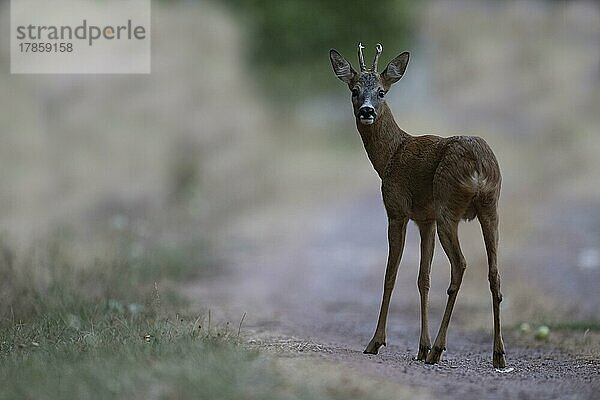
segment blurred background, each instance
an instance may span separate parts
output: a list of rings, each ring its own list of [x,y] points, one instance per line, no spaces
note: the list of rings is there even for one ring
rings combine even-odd
[[[327,51],[334,47],[356,66],[356,43],[362,40],[369,61],[376,43],[384,44],[381,66],[403,50],[411,51],[411,62],[403,79],[392,90],[388,99],[399,125],[411,134],[467,134],[485,137],[497,154],[504,177],[501,204],[501,250],[509,323],[560,309],[572,317],[598,319],[600,259],[600,4],[593,1],[382,1],[296,0],[277,2],[263,0],[185,1],[153,1],[152,20],[152,73],[146,76],[10,75],[8,39],[0,43],[0,275],[0,318],[31,313],[31,293],[45,294],[63,276],[55,272],[58,264],[88,271],[116,259],[140,281],[194,282],[231,270],[253,282],[254,269],[243,270],[245,260],[259,260],[322,233],[329,243],[319,256],[323,271],[336,260],[373,282],[369,298],[376,307],[385,258],[385,219],[379,193],[379,182],[367,158],[355,128],[348,89],[332,75]],[[476,300],[489,297],[482,243],[477,223],[462,228],[464,252],[475,267],[465,284]],[[331,220],[351,222],[355,233],[373,238],[373,257],[364,257],[364,248],[348,246],[348,239],[320,228],[319,222]],[[434,279],[441,291],[431,299],[442,306],[449,269],[438,246]],[[0,1],[0,37],[9,38],[9,1]],[[416,260],[418,244],[414,226],[409,233],[407,264]],[[283,288],[294,286],[302,270],[287,278],[284,266],[277,272]],[[336,280],[348,270],[335,269],[318,276],[324,280]],[[406,265],[412,287],[416,281],[416,265]],[[80,287],[91,294],[100,280],[88,281]]]

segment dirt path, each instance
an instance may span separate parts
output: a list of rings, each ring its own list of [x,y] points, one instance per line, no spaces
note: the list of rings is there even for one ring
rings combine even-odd
[[[185,291],[192,299],[222,315],[234,324],[246,312],[245,329],[249,331],[251,343],[267,349],[298,357],[314,357],[344,364],[364,375],[366,379],[376,377],[426,389],[436,398],[480,399],[485,398],[517,398],[530,399],[597,398],[600,388],[600,362],[596,359],[574,356],[548,346],[519,346],[514,332],[506,328],[507,364],[515,370],[507,374],[496,372],[491,365],[492,336],[490,330],[467,329],[469,317],[488,309],[491,328],[491,311],[488,304],[476,305],[459,297],[448,335],[448,349],[439,365],[431,366],[413,360],[416,354],[419,335],[418,295],[416,284],[418,257],[418,234],[415,225],[409,225],[406,248],[392,301],[387,332],[388,345],[376,356],[365,355],[361,352],[373,333],[379,306],[386,253],[386,219],[379,197],[367,196],[329,210],[313,220],[306,234],[279,241],[249,254],[240,254],[230,260],[233,266],[230,274],[188,286]],[[431,336],[435,336],[444,304],[449,269],[438,245],[434,259],[431,295]]]
[[[576,201],[556,201],[539,210],[536,219],[535,233],[527,243],[530,250],[521,256],[523,262],[533,267],[530,275],[536,274],[549,296],[561,299],[570,310],[572,319],[585,319],[600,320],[600,213],[600,202],[596,200]]]

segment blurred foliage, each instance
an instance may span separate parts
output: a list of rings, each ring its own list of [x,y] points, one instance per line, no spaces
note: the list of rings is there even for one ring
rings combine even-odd
[[[356,46],[359,41],[367,47],[365,56],[369,64],[374,51],[374,45],[380,41],[388,51],[383,54],[383,60],[390,60],[397,52],[404,51],[414,37],[414,18],[416,3],[405,0],[353,1],[331,0],[290,0],[283,2],[263,0],[225,0],[235,14],[240,17],[252,34],[248,41],[249,61],[257,68],[262,79],[268,82],[267,89],[274,92],[282,91],[282,95],[287,96],[292,93],[313,91],[323,85],[331,86],[334,82],[329,64],[328,55],[329,48],[336,48],[356,67]]]

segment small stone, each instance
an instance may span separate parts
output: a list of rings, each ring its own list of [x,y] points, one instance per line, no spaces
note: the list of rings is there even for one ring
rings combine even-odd
[[[550,333],[550,331],[549,327],[543,325],[539,327],[538,328],[535,333],[534,338],[537,340],[543,341],[547,340],[548,337]]]

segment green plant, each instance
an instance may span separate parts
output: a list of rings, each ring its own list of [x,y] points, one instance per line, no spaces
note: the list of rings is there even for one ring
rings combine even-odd
[[[248,56],[252,64],[257,67],[268,88],[276,92],[296,93],[301,90],[314,92],[315,87],[329,87],[333,85],[327,53],[333,46],[346,55],[355,54],[357,43],[361,40],[370,50],[379,41],[390,48],[389,57],[404,49],[414,39],[415,4],[408,1],[383,0],[374,2],[365,1],[319,0],[293,0],[282,2],[276,2],[265,0],[226,0],[231,10],[242,18],[251,33],[248,43]]]

